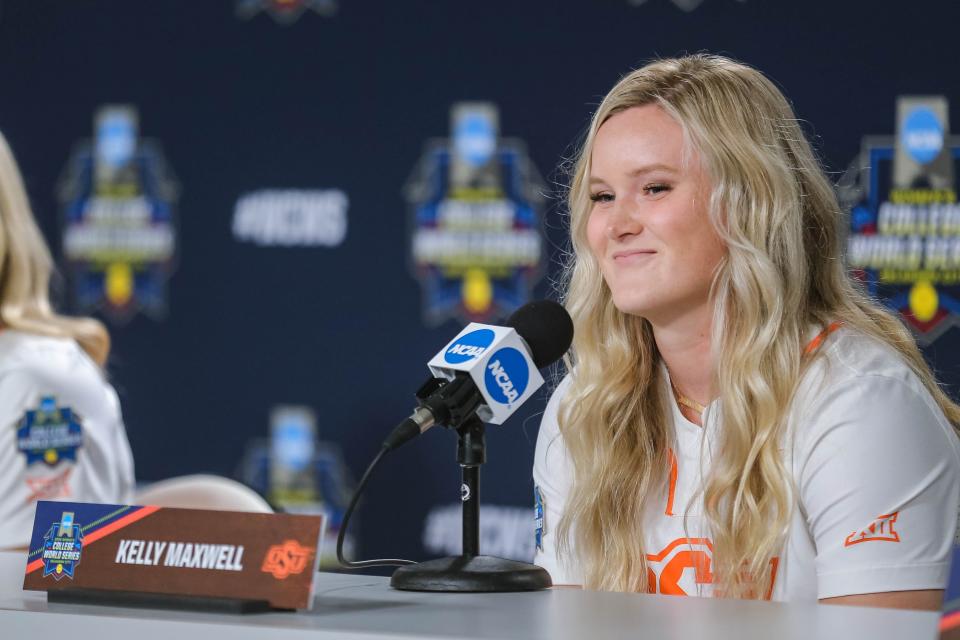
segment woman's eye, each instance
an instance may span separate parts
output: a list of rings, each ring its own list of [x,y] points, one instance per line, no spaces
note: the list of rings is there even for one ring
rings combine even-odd
[[[594,193],[590,195],[590,200],[594,202],[610,202],[614,199],[612,194],[604,192],[600,192],[598,193]]]
[[[671,189],[670,185],[659,183],[644,186],[643,190],[649,195],[655,195],[669,191]]]

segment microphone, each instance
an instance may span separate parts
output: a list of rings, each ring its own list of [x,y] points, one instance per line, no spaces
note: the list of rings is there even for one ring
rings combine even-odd
[[[570,348],[573,336],[573,322],[563,306],[553,301],[541,300],[523,305],[509,317],[505,326],[471,323],[429,361],[428,365],[433,375],[415,394],[420,404],[415,411],[395,428],[383,443],[384,450],[393,450],[439,423],[455,429],[474,414],[486,423],[501,424],[544,383],[538,370],[558,360]]]

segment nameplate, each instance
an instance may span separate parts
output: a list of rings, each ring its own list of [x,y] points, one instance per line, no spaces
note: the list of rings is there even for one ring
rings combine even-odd
[[[311,603],[313,578],[319,562],[319,541],[325,525],[323,516],[249,513],[187,509],[40,501],[37,505],[23,588],[28,590],[94,592],[122,592],[203,599],[233,600],[264,603],[278,609],[307,609]]]

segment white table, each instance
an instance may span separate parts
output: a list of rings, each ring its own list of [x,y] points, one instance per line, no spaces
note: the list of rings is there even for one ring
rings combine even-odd
[[[397,638],[464,639],[538,638],[553,640],[602,640],[608,638],[711,640],[841,639],[846,640],[934,640],[939,616],[931,613],[806,604],[731,601],[651,595],[606,593],[565,589],[513,594],[430,594],[392,591],[386,578],[318,573],[314,608],[309,612],[236,615],[47,603],[45,592],[23,592],[24,553],[0,553],[0,636],[5,640],[44,638],[151,640],[242,640],[248,638],[298,638],[364,640]]]

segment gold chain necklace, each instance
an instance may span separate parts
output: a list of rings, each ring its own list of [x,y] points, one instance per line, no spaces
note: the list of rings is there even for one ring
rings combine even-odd
[[[832,323],[811,341],[804,349],[804,355],[808,355],[817,349],[824,340],[832,333],[843,326],[842,322],[837,321]],[[671,379],[671,386],[676,400],[679,405],[689,408],[697,414],[701,416],[705,410],[705,406],[682,394]]]
[[[702,415],[705,410],[705,406],[693,400],[682,394],[671,380],[671,384],[677,403],[690,409],[698,415]]]

